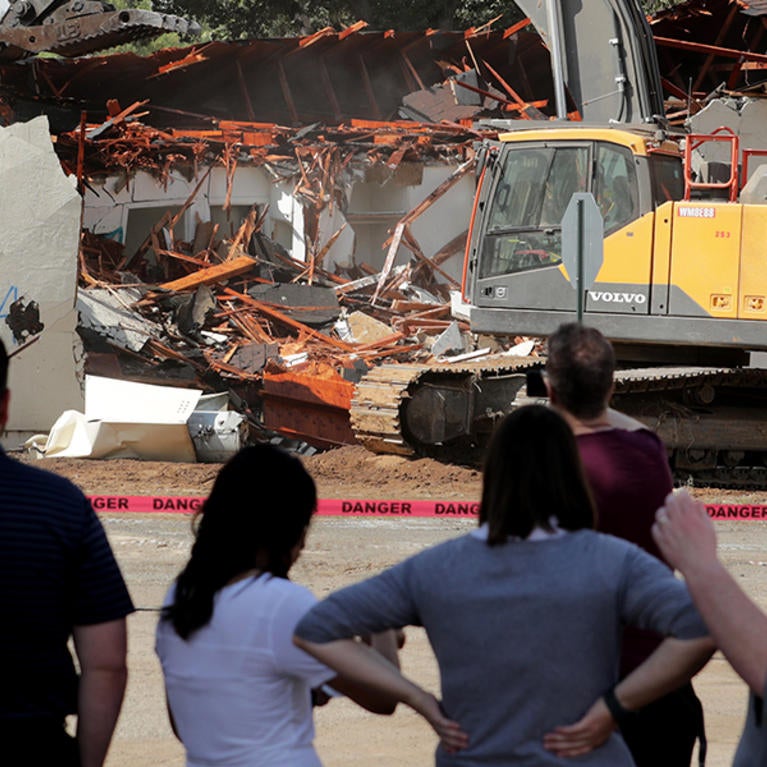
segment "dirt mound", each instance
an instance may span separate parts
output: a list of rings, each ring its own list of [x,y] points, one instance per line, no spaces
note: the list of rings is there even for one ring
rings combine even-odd
[[[415,500],[419,499],[479,501],[481,490],[481,474],[478,470],[425,458],[413,459],[398,456],[373,454],[360,446],[347,446],[301,458],[316,481],[320,498]],[[157,462],[123,459],[102,460],[57,458],[39,459],[24,455],[20,459],[68,477],[88,494],[118,495],[207,496],[221,464]],[[732,490],[690,487],[691,492],[703,500],[714,503],[764,503],[764,494]]]
[[[388,455],[376,455],[359,446],[348,446],[301,458],[315,479],[320,497],[331,498],[411,499],[428,498],[454,500],[474,500],[479,498],[480,474],[477,470],[441,463],[428,459],[411,459]],[[34,459],[29,456],[20,459],[67,477],[89,494],[118,495],[207,496],[221,464],[160,462],[123,459],[100,460],[60,458]]]
[[[208,494],[221,464],[163,462],[126,459],[108,459],[44,458],[39,460],[32,458],[22,458],[24,461],[66,477],[76,484],[87,494],[117,495],[204,496]]]
[[[347,446],[304,458],[304,464],[314,477],[322,497],[392,498],[474,500],[479,498],[481,476],[478,470],[443,463],[430,459],[413,459],[392,455],[376,455],[360,446]]]

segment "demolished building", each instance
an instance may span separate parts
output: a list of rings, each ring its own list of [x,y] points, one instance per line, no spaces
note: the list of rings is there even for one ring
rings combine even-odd
[[[0,64],[1,115],[7,123],[47,114],[60,164],[75,181],[83,199],[79,268],[78,331],[86,352],[73,373],[230,392],[232,401],[258,429],[274,430],[325,447],[354,441],[347,417],[355,380],[377,362],[427,360],[437,354],[458,359],[485,344],[469,337],[467,323],[454,317],[462,275],[463,249],[472,207],[474,142],[496,135],[490,119],[546,119],[554,114],[548,51],[526,20],[510,29],[479,28],[465,32],[368,32],[362,23],[340,31],[326,29],[304,38],[204,44],[159,52],[148,57],[120,54],[71,60],[35,59]],[[711,104],[709,79],[681,88],[700,55],[713,57],[706,76],[721,76],[720,62],[730,62],[726,86],[714,95],[755,101],[753,82],[761,54],[749,50],[738,60],[711,50],[722,28],[710,21],[699,33],[715,35],[667,62],[667,114],[682,122]],[[728,33],[759,47],[758,28],[765,18],[753,2],[713,1],[688,5],[690,19],[703,9],[714,19],[726,15]],[[685,11],[656,16],[656,35],[669,47]],[[22,412],[11,428],[45,429],[40,413],[33,425]],[[520,341],[511,334],[506,347]]]

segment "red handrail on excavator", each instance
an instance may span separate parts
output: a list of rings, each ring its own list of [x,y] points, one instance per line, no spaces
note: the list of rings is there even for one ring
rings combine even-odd
[[[737,201],[739,191],[738,172],[739,150],[739,138],[731,128],[723,126],[708,134],[691,134],[686,137],[685,146],[684,169],[685,185],[684,200],[690,200],[693,190],[729,189],[729,202]],[[705,182],[692,180],[692,152],[703,144],[710,142],[730,142],[730,176],[728,180],[723,182]]]

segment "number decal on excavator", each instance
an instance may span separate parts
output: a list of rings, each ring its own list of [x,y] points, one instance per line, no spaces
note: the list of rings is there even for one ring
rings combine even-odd
[[[715,233],[715,237],[718,238],[729,239],[731,236],[731,232],[726,230],[717,230]]]
[[[716,209],[713,207],[699,207],[677,206],[678,217],[701,218],[708,219],[716,217]]]

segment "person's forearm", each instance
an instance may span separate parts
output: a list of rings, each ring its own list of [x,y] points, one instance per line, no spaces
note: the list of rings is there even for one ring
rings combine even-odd
[[[398,649],[398,643],[397,634],[394,628],[386,631],[371,635],[369,638],[369,646],[373,648],[376,652],[397,668],[400,668]]]
[[[398,668],[384,658],[375,650],[361,642],[349,639],[337,640],[325,643],[314,643],[295,636],[294,641],[296,645],[336,671],[339,676],[350,681],[360,687],[374,690],[380,695],[399,702],[403,702],[418,711],[425,691],[404,677]]]
[[[715,644],[709,636],[698,639],[685,640],[666,638],[650,656],[615,687],[615,693],[620,705],[629,710],[636,710],[685,684],[703,667],[715,650]]]
[[[442,745],[449,754],[465,748],[468,744],[468,737],[458,723],[448,718],[436,698],[403,676],[397,668],[364,643],[348,639],[335,640],[324,643],[316,643],[294,636],[294,643],[337,672],[341,681],[346,680],[361,689],[390,700],[405,703],[426,719],[439,736]]]
[[[721,562],[717,560],[699,562],[683,571],[690,593],[716,644],[736,671],[745,681],[756,695],[762,696],[767,682],[767,617],[742,590]]]
[[[77,736],[80,753],[81,767],[102,767],[107,753],[121,707],[127,680],[127,671],[123,669],[95,669],[90,671],[84,671],[79,682],[78,705]]]

